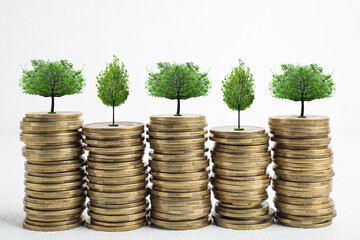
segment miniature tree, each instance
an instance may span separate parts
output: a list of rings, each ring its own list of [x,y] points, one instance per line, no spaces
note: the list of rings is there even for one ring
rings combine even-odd
[[[175,116],[181,116],[180,111],[180,99],[187,99],[207,95],[211,87],[211,83],[208,77],[208,73],[203,73],[199,72],[199,67],[192,62],[188,62],[184,64],[180,64],[164,62],[158,62],[157,65],[160,71],[157,73],[149,72],[149,76],[146,84],[146,88],[150,96],[168,98],[166,99],[177,100],[177,110]]]
[[[97,78],[97,84],[96,84],[98,91],[98,97],[100,98],[104,105],[112,107],[112,124],[109,124],[109,126],[118,126],[118,124],[115,124],[115,107],[120,105],[124,103],[127,99],[129,94],[128,79],[128,75],[124,63],[119,64],[119,60],[114,54],[113,58],[113,62],[108,64],[107,65],[104,71],[100,72]]]
[[[20,80],[20,86],[24,93],[32,95],[37,95],[45,97],[51,97],[51,109],[49,113],[55,113],[54,108],[55,104],[54,97],[61,97],[65,95],[70,95],[80,93],[85,85],[85,80],[82,74],[82,70],[73,70],[73,64],[65,60],[56,61],[32,60],[31,63],[34,69],[32,70],[27,70],[23,69],[23,74]]]
[[[323,69],[316,64],[305,65],[305,66],[289,64],[282,64],[281,67],[284,73],[282,74],[273,74],[273,78],[270,84],[270,90],[273,96],[280,99],[286,99],[294,101],[301,101],[301,112],[299,118],[305,118],[304,111],[304,101],[311,101],[317,99],[328,98],[332,96],[333,92],[335,89],[335,85],[332,79],[332,74],[323,74]]]
[[[253,76],[250,72],[249,67],[245,68],[245,64],[239,59],[239,66],[233,68],[231,74],[225,78],[222,82],[223,84],[222,88],[223,94],[223,100],[231,110],[236,110],[238,113],[238,125],[234,130],[240,131],[245,129],[240,127],[240,112],[250,107],[253,102],[254,98],[254,81]]]

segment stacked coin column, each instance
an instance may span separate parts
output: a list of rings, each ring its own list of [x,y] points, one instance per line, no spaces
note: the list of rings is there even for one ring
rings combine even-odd
[[[330,141],[329,132],[330,134],[329,118],[324,116],[308,116],[305,118],[299,118],[296,116],[278,116],[269,118],[270,131],[273,135],[272,139],[276,144],[273,149],[274,169],[276,176],[273,182],[273,188],[276,192],[276,196],[274,202],[277,209],[276,218],[282,224],[294,227],[309,228],[316,228],[330,225],[336,214],[333,201],[329,196],[332,189],[332,178],[334,174],[333,170],[331,166],[333,161],[332,151],[329,145]]]
[[[271,157],[268,148],[268,142],[269,138],[264,129],[259,127],[243,126],[244,130],[234,130],[235,126],[223,126],[210,129],[211,134],[210,139],[216,142],[211,153],[213,164],[213,171],[214,175],[212,181],[214,196],[218,201],[215,206],[215,211],[213,218],[215,224],[222,227],[236,229],[259,229],[268,227],[272,225],[274,212],[266,201],[268,195],[266,190],[270,183],[270,178],[266,170],[271,161]]]
[[[25,187],[24,209],[26,213],[26,217],[23,222],[23,227],[31,230],[42,231],[54,231],[71,229],[80,226],[84,220],[82,216],[86,197],[85,198],[84,179],[85,174],[83,169],[84,163],[82,156],[83,152],[79,130],[82,125],[82,120],[79,119],[82,114],[78,112],[59,112],[55,114],[43,113],[27,113],[20,124],[22,132],[19,137],[26,145],[23,149],[23,155],[27,160],[25,163]]]
[[[205,154],[207,150],[204,144],[207,140],[205,128],[207,124],[203,115],[197,115],[185,114],[181,116],[165,115],[159,115],[150,117],[150,124],[147,125],[149,138],[148,141],[152,149],[149,162],[152,186],[151,195],[151,205],[152,203],[150,222],[154,225],[161,228],[179,230],[194,229],[203,227],[208,225],[209,221],[209,214],[211,210],[210,191],[208,186],[209,180],[209,160]]]
[[[148,203],[146,199],[148,194],[147,183],[147,167],[143,162],[143,156],[145,147],[144,140],[144,124],[135,122],[117,122],[117,126],[109,126],[109,123],[100,123],[88,124],[83,127],[84,142],[89,153],[87,161],[88,195],[90,199],[88,206],[88,212],[90,219],[87,223],[88,227],[95,230],[106,231],[124,231],[137,229],[147,225]]]

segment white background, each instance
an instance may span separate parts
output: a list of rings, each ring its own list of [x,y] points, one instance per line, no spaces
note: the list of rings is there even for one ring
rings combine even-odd
[[[0,164],[0,239],[105,239],[109,238],[144,239],[202,239],[235,237],[245,239],[316,239],[360,239],[359,179],[360,161],[358,151],[358,135],[360,131],[359,62],[360,50],[360,1],[307,0],[297,1],[220,1],[202,0],[104,1],[82,0],[63,1],[35,0],[30,1],[0,0]],[[82,110],[85,123],[111,120],[111,108],[104,106],[97,97],[95,84],[97,74],[105,68],[105,63],[111,61],[114,53],[124,62],[130,76],[130,95],[126,103],[116,109],[116,119],[147,122],[151,114],[175,112],[176,102],[147,96],[144,86],[147,76],[147,69],[156,70],[157,61],[196,62],[202,71],[208,71],[213,86],[209,96],[182,101],[182,113],[205,113],[210,127],[221,125],[236,124],[236,112],[230,111],[222,100],[221,82],[240,58],[249,66],[255,78],[256,96],[252,107],[242,113],[242,123],[267,127],[267,118],[272,115],[283,114],[299,114],[300,103],[272,98],[268,90],[272,71],[280,72],[280,63],[318,64],[323,67],[325,72],[332,72],[337,85],[337,90],[331,99],[318,100],[305,104],[305,113],[327,115],[331,117],[332,134],[335,157],[335,172],[333,196],[338,214],[331,226],[323,229],[309,230],[296,229],[275,225],[267,229],[254,231],[234,231],[212,226],[198,230],[181,232],[160,230],[148,227],[135,231],[123,233],[102,233],[83,228],[57,233],[41,233],[24,230],[20,227],[24,214],[22,210],[24,159],[21,155],[21,143],[19,139],[19,122],[26,112],[50,110],[50,99],[22,94],[18,85],[22,72],[20,67],[31,68],[30,59],[45,59],[56,60],[65,58],[74,63],[75,68],[82,68],[87,85],[82,94],[62,97],[56,100],[55,110]]]

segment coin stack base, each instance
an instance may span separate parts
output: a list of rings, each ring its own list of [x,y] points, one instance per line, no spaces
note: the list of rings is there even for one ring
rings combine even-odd
[[[86,198],[84,191],[85,175],[83,167],[85,163],[82,157],[83,151],[81,141],[81,136],[79,130],[82,126],[81,113],[77,112],[60,112],[53,114],[38,112],[40,113],[28,113],[22,120],[20,127],[22,131],[19,138],[27,145],[22,149],[23,155],[27,160],[25,163],[25,188],[24,209],[26,213],[26,217],[23,221],[23,227],[27,229],[38,231],[56,231],[72,229],[81,225],[85,222],[82,215]]]
[[[276,143],[273,148],[273,159],[275,164],[274,169],[276,176],[273,181],[273,188],[276,193],[274,200],[275,205],[277,209],[276,215],[276,219],[281,223],[288,226],[302,228],[318,228],[327,226],[331,224],[333,219],[336,215],[333,202],[329,195],[332,189],[332,178],[334,174],[333,170],[331,166],[333,161],[332,151],[329,146],[331,138],[329,136],[330,131],[329,122],[329,118],[324,116],[308,116],[305,118],[299,118],[296,116],[277,116],[269,118],[270,133],[272,134],[272,140]]]
[[[201,228],[209,225],[209,214],[211,210],[210,191],[208,186],[209,182],[209,159],[205,154],[207,150],[204,145],[207,139],[205,128],[207,124],[203,115],[185,114],[181,116],[165,115],[150,116],[150,124],[147,124],[150,146],[153,150],[150,154],[149,166],[151,167],[151,175],[152,189],[150,194],[152,207],[151,211],[150,222],[157,227],[175,230],[185,230]]]
[[[149,204],[146,198],[148,194],[147,183],[147,167],[143,162],[143,156],[145,147],[144,142],[144,124],[135,122],[117,122],[117,126],[109,126],[110,123],[98,123],[88,124],[83,127],[83,134],[86,145],[85,149],[89,151],[87,166],[88,189],[87,193],[90,200],[88,204],[88,214],[90,218],[87,222],[88,228],[100,231],[126,231],[138,229],[146,225]]]
[[[271,161],[271,157],[268,148],[269,137],[263,128],[250,126],[242,126],[243,130],[234,130],[237,126],[223,126],[210,129],[211,134],[210,139],[216,142],[211,153],[213,164],[213,170],[214,174],[212,181],[214,195],[217,200],[213,217],[214,223],[220,227],[242,230],[261,229],[271,226],[273,223],[274,210],[270,208],[268,203],[265,201],[268,197],[266,190],[270,183],[270,178],[266,170]]]

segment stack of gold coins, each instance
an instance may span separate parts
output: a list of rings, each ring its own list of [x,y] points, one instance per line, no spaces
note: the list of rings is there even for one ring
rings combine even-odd
[[[102,231],[124,231],[137,229],[146,225],[149,204],[146,198],[148,194],[147,183],[147,167],[143,162],[143,156],[145,147],[144,138],[144,124],[136,122],[116,122],[117,126],[109,126],[109,123],[98,123],[88,124],[83,127],[84,144],[88,145],[84,148],[90,152],[87,160],[88,196],[90,200],[88,204],[88,214],[91,219],[87,222],[87,226],[92,229]]]
[[[329,195],[332,189],[332,178],[334,174],[332,167],[333,157],[332,151],[329,145],[331,140],[329,136],[330,131],[329,122],[329,118],[324,116],[308,116],[305,118],[299,118],[296,116],[277,116],[269,118],[270,131],[272,134],[272,139],[276,144],[273,149],[274,170],[276,175],[273,181],[273,188],[276,192],[276,196],[274,202],[277,209],[276,218],[282,224],[294,227],[307,228],[316,228],[330,225],[336,214],[333,202]]]
[[[23,222],[23,227],[31,230],[42,231],[54,231],[71,229],[82,225],[84,221],[82,214],[85,207],[84,170],[84,161],[82,157],[83,151],[81,141],[81,136],[79,130],[82,126],[81,113],[77,112],[58,112],[53,114],[45,113],[27,113],[20,124],[21,131],[20,138],[26,145],[22,151],[24,156],[27,160],[25,163],[25,187],[24,209],[26,213],[26,217]]]
[[[271,226],[273,223],[274,210],[268,207],[270,206],[265,200],[269,197],[266,190],[270,183],[270,178],[266,170],[271,161],[270,151],[268,149],[268,145],[269,137],[263,128],[250,126],[242,126],[243,130],[234,130],[237,126],[223,126],[210,129],[211,134],[210,139],[216,142],[211,153],[213,164],[213,171],[214,175],[212,181],[214,196],[218,201],[215,206],[215,212],[213,216],[214,223],[219,226],[227,228],[248,230],[249,229],[259,229]]]
[[[210,189],[208,186],[209,181],[209,160],[205,153],[206,153],[205,143],[207,140],[205,127],[207,127],[204,115],[185,114],[181,116],[165,115],[150,116],[150,124],[147,123],[150,147],[154,150],[150,154],[149,162],[152,186],[151,195],[151,205],[152,203],[150,222],[154,225],[161,228],[177,230],[183,230],[200,228],[209,225],[209,214],[211,210]]]

